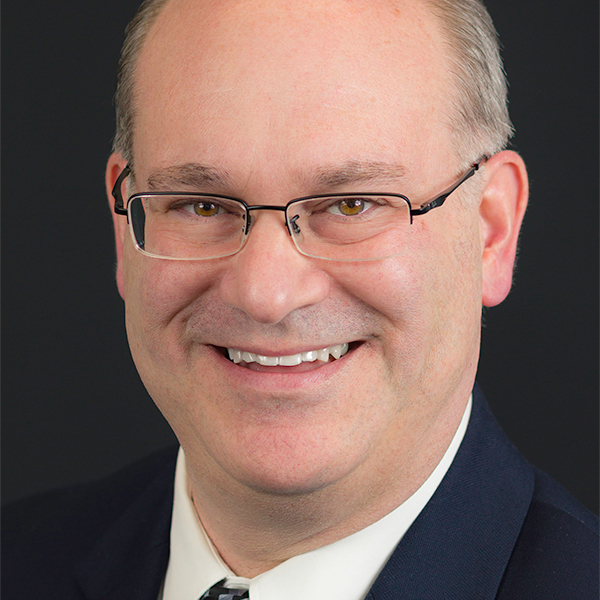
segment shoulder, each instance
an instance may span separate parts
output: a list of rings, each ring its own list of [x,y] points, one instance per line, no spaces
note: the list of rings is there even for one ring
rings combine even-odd
[[[3,591],[7,597],[35,597],[18,595],[17,590],[35,586],[34,580],[58,581],[63,576],[62,588],[67,596],[66,589],[77,564],[90,553],[99,540],[118,522],[122,528],[137,526],[132,522],[136,515],[165,513],[172,504],[173,480],[177,448],[170,448],[152,455],[102,480],[45,493],[15,502],[2,508],[2,533]],[[164,515],[167,533],[171,513]]]
[[[585,599],[598,597],[599,549],[598,518],[579,503],[561,486],[548,475],[535,468],[535,485],[532,500],[515,546],[507,566],[498,597],[509,599],[526,597],[530,600],[556,598]]]
[[[86,532],[93,537],[94,531],[100,531],[110,524],[134,502],[138,499],[142,491],[154,480],[162,474],[168,479],[174,473],[176,454],[176,447],[160,451],[120,470],[114,474],[97,481],[73,486],[41,494],[23,499],[2,508],[3,542],[13,536],[22,541],[42,535],[52,535],[54,530],[60,531],[61,539],[69,535],[69,529],[74,530],[75,536],[79,540]],[[77,531],[77,525],[81,525],[81,530]],[[72,526],[66,530],[65,525]]]

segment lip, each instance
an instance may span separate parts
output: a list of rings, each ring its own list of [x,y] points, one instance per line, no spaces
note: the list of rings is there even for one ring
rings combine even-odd
[[[220,347],[211,346],[218,367],[224,370],[226,379],[232,386],[239,389],[250,388],[268,393],[278,393],[296,390],[325,383],[329,379],[337,376],[341,370],[347,369],[362,345],[362,342],[352,342],[348,352],[342,357],[326,363],[315,361],[320,364],[305,362],[295,366],[261,367],[252,362],[253,368],[249,368],[235,364],[227,358]],[[262,355],[274,355],[272,350]]]

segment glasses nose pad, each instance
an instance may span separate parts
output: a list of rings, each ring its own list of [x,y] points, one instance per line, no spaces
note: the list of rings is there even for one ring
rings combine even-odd
[[[289,218],[289,223],[286,223],[290,236],[292,236],[292,231],[290,231],[290,224],[294,234],[298,235],[301,231],[300,227],[298,226],[297,221],[300,217],[299,215],[295,215],[295,216],[290,219]]]
[[[244,236],[247,236],[250,230],[252,223],[252,218],[250,212],[246,211],[245,216],[245,223],[242,228]]]

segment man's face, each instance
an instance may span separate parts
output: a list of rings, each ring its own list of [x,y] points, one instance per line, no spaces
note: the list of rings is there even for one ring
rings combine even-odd
[[[233,257],[197,262],[172,261],[146,257],[134,249],[121,219],[117,234],[125,238],[119,283],[126,302],[127,328],[133,356],[145,385],[178,436],[190,463],[226,481],[272,492],[308,492],[350,481],[374,484],[402,465],[428,460],[445,442],[470,392],[477,363],[481,298],[481,255],[477,205],[467,208],[456,194],[438,209],[413,221],[410,248],[400,257],[370,262],[333,262],[300,256],[289,237],[280,212],[259,211],[246,247]],[[405,194],[418,206],[448,187],[460,174],[445,111],[451,85],[436,24],[421,6],[399,3],[396,11],[383,2],[274,3],[222,2],[209,11],[193,2],[175,0],[167,5],[147,40],[137,69],[137,109],[134,138],[135,191],[176,188],[219,193],[242,198],[249,204],[282,205],[294,198],[317,193],[375,191]],[[292,367],[234,364],[225,356],[227,347],[267,356],[291,355],[346,343],[351,350],[339,360],[308,362]],[[181,165],[192,165],[203,185],[181,180]],[[464,186],[477,186],[477,176]]]

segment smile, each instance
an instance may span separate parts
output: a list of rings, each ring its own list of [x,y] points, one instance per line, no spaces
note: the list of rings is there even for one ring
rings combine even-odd
[[[276,356],[265,356],[243,350],[227,348],[227,352],[230,360],[236,364],[243,362],[248,363],[257,363],[263,366],[295,366],[304,362],[313,362],[318,360],[324,362],[329,362],[330,358],[338,359],[345,355],[349,349],[349,343],[342,343],[321,349],[308,351],[290,355]]]

